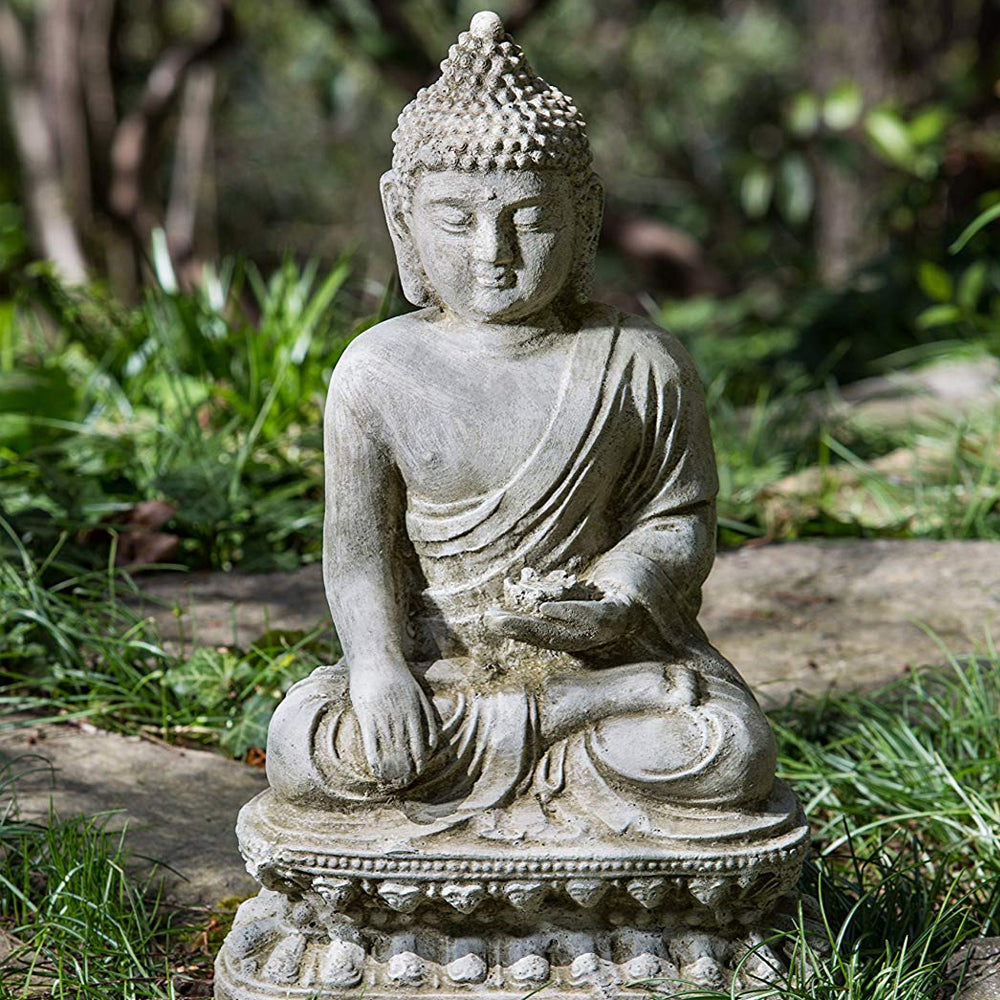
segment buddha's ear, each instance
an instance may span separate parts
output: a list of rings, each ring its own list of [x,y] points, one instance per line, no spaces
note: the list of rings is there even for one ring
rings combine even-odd
[[[415,305],[426,306],[434,300],[414,244],[403,209],[403,202],[396,175],[391,170],[383,174],[380,181],[380,189],[386,221],[394,249],[404,298]]]
[[[577,214],[578,226],[576,237],[574,268],[572,276],[573,296],[576,301],[582,303],[590,300],[594,277],[597,249],[602,225],[604,206],[604,188],[598,176],[592,173],[587,183],[577,196]]]

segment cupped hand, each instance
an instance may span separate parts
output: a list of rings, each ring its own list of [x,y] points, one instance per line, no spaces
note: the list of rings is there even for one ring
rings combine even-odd
[[[386,785],[396,788],[407,786],[420,774],[437,745],[438,725],[433,707],[408,668],[405,664],[388,667],[383,665],[352,668],[350,676],[350,697],[359,725],[367,761],[376,779]]]
[[[540,607],[541,616],[531,616],[495,608],[488,611],[484,618],[487,629],[496,637],[513,639],[543,648],[567,652],[582,652],[609,644],[624,637],[634,629],[638,615],[638,607],[626,598],[610,597],[600,600],[574,600],[543,603]]]

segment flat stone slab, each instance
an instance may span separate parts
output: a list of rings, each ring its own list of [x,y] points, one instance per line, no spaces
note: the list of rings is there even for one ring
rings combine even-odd
[[[948,960],[946,973],[950,984],[939,993],[940,1000],[988,1000],[1000,1000],[1000,938],[978,938],[961,948]]]
[[[152,859],[167,867],[161,869],[166,899],[182,905],[213,905],[226,898],[250,896],[258,887],[245,872],[234,833],[238,808],[267,786],[263,771],[206,751],[178,748],[89,728],[51,725],[0,729],[0,763],[20,757],[13,767],[24,775],[16,783],[17,801],[22,819],[48,822],[50,802],[60,819],[116,811],[107,828],[117,830],[128,824],[127,847],[136,858]]]
[[[915,667],[947,662],[946,649],[955,655],[984,651],[987,631],[1000,637],[1000,544],[987,541],[853,540],[832,542],[800,542],[745,548],[722,554],[709,578],[701,621],[712,641],[732,660],[765,703],[782,702],[796,689],[817,693],[832,689],[865,689],[884,683]]]
[[[859,380],[831,393],[823,392],[810,394],[810,410],[823,421],[835,420],[846,426],[897,429],[944,420],[952,423],[980,412],[991,411],[1000,401],[1000,360],[990,355],[944,358],[923,366]]]
[[[722,552],[708,581],[701,620],[714,644],[735,663],[766,704],[782,703],[796,689],[812,692],[869,687],[893,679],[913,667],[946,661],[940,642],[957,655],[983,648],[987,628],[1000,637],[1000,543],[903,540],[798,541]],[[157,618],[165,635],[209,645],[246,644],[268,628],[309,629],[329,619],[319,566],[311,566],[291,574],[246,575],[214,573],[141,579],[143,591],[160,605],[147,604],[146,610]]]
[[[138,576],[137,580],[145,598],[141,609],[156,619],[162,634],[176,647],[193,643],[204,646],[239,646],[245,648],[263,633],[272,629],[309,631],[322,623],[331,622],[319,563],[295,571],[251,574],[217,572],[177,573]]]

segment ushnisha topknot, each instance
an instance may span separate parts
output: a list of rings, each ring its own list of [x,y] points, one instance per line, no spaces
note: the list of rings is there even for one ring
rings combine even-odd
[[[408,190],[420,169],[453,169],[475,171],[528,169],[561,169],[580,182],[590,176],[592,159],[584,121],[570,99],[535,73],[520,48],[506,32],[499,15],[485,10],[474,15],[468,32],[462,32],[441,66],[442,75],[433,85],[421,89],[400,114],[394,138],[393,172]]]

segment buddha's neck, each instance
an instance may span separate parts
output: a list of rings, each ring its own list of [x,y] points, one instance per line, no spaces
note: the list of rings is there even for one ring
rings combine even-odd
[[[532,351],[566,332],[566,326],[555,310],[549,307],[517,323],[492,323],[478,322],[444,311],[441,322],[452,334],[487,353],[518,354]]]

